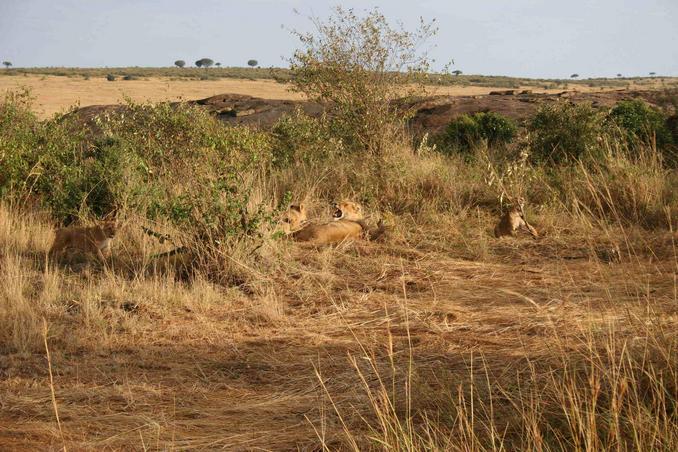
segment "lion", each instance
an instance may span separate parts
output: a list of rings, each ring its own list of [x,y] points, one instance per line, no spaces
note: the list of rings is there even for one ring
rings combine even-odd
[[[117,232],[117,224],[113,221],[104,221],[98,225],[89,227],[67,227],[56,230],[54,241],[49,251],[48,255],[53,258],[62,256],[69,251],[74,251],[86,255],[93,255],[102,262],[110,255],[110,245]]]
[[[308,223],[307,216],[307,211],[304,204],[302,203],[296,205],[290,205],[287,211],[283,214],[281,219],[282,225],[282,231],[285,235],[289,235],[303,228]]]
[[[538,231],[526,221],[524,211],[524,201],[519,198],[517,205],[508,210],[501,218],[494,230],[495,237],[500,238],[506,236],[515,236],[518,229],[526,229],[535,239],[538,238]]]
[[[308,224],[297,231],[291,234],[294,240],[302,242],[310,242],[314,244],[329,244],[342,242],[348,240],[364,237],[372,239],[382,235],[385,230],[382,220],[379,223],[378,228],[374,231],[370,231],[364,219],[362,206],[357,203],[349,201],[343,201],[335,205],[335,210],[333,214],[333,221],[322,224]]]

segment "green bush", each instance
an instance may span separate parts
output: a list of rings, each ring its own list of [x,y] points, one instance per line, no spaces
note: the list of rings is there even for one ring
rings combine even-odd
[[[173,107],[168,104],[146,105],[128,104],[126,111],[100,118],[98,125],[116,147],[130,150],[138,160],[128,162],[126,180],[133,181],[127,185],[126,204],[140,214],[151,218],[164,217],[186,231],[205,240],[220,240],[226,237],[255,232],[267,216],[263,205],[251,202],[258,178],[268,173],[271,162],[270,140],[267,134],[243,127],[231,127],[224,125],[202,108],[187,106]]]
[[[18,92],[7,92],[3,101],[0,105],[0,198],[5,199],[16,190],[26,185],[28,175],[31,169],[33,158],[38,141],[38,136],[35,132],[39,127],[39,122],[30,109],[31,103],[31,97],[28,89]]]
[[[515,137],[517,132],[517,128],[514,122],[508,118],[500,114],[492,112],[481,112],[470,115],[465,114],[456,118],[448,125],[443,134],[441,146],[442,151],[448,153],[454,151],[469,152],[479,141],[484,140],[491,146],[504,145],[512,141]]]
[[[678,146],[678,114],[674,114],[666,119],[666,126],[668,130],[671,135],[672,142]]]
[[[531,155],[533,161],[540,162],[550,161],[554,163],[562,163],[576,159],[594,157],[600,153],[600,141],[606,133],[604,113],[596,109],[590,103],[575,104],[559,102],[554,104],[542,105],[529,124]]]
[[[271,168],[270,136],[244,127],[227,127],[198,107],[173,107],[168,104],[148,105],[127,104],[121,111],[102,115],[95,119],[97,134],[85,127],[75,114],[40,122],[31,114],[29,102],[23,97],[11,93],[0,106],[0,193],[20,200],[29,195],[50,210],[58,221],[67,223],[83,215],[103,216],[117,209],[126,209],[148,218],[164,218],[203,243],[207,240],[218,241],[231,236],[256,233],[261,223],[271,218],[263,201],[253,201],[252,195]]]
[[[40,202],[44,207],[49,208],[59,221],[67,223],[79,215],[92,213],[97,216],[102,216],[114,210],[130,186],[127,174],[134,156],[125,150],[89,139],[85,128],[72,117],[63,117],[41,122],[30,113],[30,105],[25,98],[14,94],[9,94],[0,106],[0,166],[0,191],[5,199],[23,199],[28,196]]]
[[[629,142],[638,140],[646,144],[651,143],[656,138],[656,145],[660,148],[665,148],[673,143],[673,138],[665,117],[662,112],[650,106],[641,100],[628,100],[620,101],[610,112],[610,118],[615,124],[621,128]]]
[[[330,125],[322,118],[318,119],[310,117],[298,110],[292,114],[282,117],[272,128],[273,145],[272,152],[273,164],[277,167],[285,167],[297,164],[306,164],[316,161],[324,161],[343,150],[342,141],[334,138],[335,134],[331,132]]]
[[[111,81],[111,82],[116,80],[116,77],[115,76],[111,74],[107,74],[106,77],[107,81]]]

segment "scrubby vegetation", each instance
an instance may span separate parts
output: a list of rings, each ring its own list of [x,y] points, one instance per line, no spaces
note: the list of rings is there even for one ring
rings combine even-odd
[[[678,215],[678,174],[665,157],[672,144],[659,147],[657,112],[638,104],[623,104],[610,112],[562,103],[546,107],[519,129],[489,112],[461,119],[450,131],[471,130],[461,141],[475,158],[441,150],[434,139],[407,136],[404,117],[384,116],[383,130],[357,130],[348,107],[316,120],[298,112],[281,120],[271,131],[225,126],[198,107],[128,104],[89,123],[67,113],[41,122],[32,113],[29,93],[10,93],[0,105],[0,398],[0,445],[14,447],[205,449],[224,448],[398,450],[675,450],[678,445],[678,365],[675,233]],[[355,199],[390,226],[388,236],[382,243],[354,243],[319,249],[296,245],[275,233],[278,213],[292,201],[305,201],[315,218],[329,218],[328,203],[343,198]],[[115,213],[121,226],[110,261],[80,271],[45,260],[54,226],[91,221]],[[496,240],[489,234],[505,203],[525,198],[531,220],[542,237]],[[183,244],[194,253],[188,274],[164,266],[156,256]],[[384,107],[370,101],[352,114],[374,114]],[[355,88],[335,87],[355,97],[367,82]],[[309,73],[310,93],[318,87]]]
[[[440,140],[441,150],[448,153],[456,151],[467,153],[478,145],[483,142],[492,147],[499,146],[503,146],[509,143],[516,137],[517,131],[517,126],[512,120],[497,113],[489,112],[481,112],[470,115],[464,114],[457,118],[448,125]]]

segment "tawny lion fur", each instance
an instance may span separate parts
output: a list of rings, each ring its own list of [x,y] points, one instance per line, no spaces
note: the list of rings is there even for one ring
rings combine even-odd
[[[514,207],[507,211],[501,218],[494,230],[495,237],[500,238],[506,236],[515,236],[517,231],[521,229],[527,230],[535,239],[538,238],[538,231],[526,221],[524,211],[524,201],[519,201],[517,206]]]
[[[305,204],[301,203],[297,205],[290,205],[287,211],[283,214],[281,219],[282,225],[282,231],[285,235],[289,235],[303,228],[307,222],[307,212]]]
[[[110,244],[117,231],[117,226],[115,222],[111,221],[107,221],[98,225],[89,227],[70,227],[57,229],[54,241],[49,251],[49,257],[59,257],[68,251],[75,251],[85,254],[91,254],[103,261],[105,257],[110,256]]]
[[[335,211],[333,215],[334,221],[322,224],[310,224],[291,234],[294,240],[304,242],[311,242],[315,244],[327,244],[338,243],[347,240],[359,238],[366,235],[369,239],[371,234],[365,222],[362,208],[359,204],[349,201],[344,201],[335,205]],[[383,222],[380,222],[378,228],[375,232],[375,236],[379,236],[383,235],[384,229]]]

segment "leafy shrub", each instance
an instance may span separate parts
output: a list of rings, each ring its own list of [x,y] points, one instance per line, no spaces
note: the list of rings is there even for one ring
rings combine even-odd
[[[27,176],[31,170],[32,156],[39,140],[35,132],[40,123],[30,109],[32,101],[30,91],[24,90],[17,92],[7,92],[3,101],[0,105],[0,198],[5,198],[25,184]]]
[[[528,126],[530,134],[531,157],[534,161],[541,162],[551,161],[555,163],[561,163],[573,160],[596,155],[600,149],[600,140],[606,134],[605,115],[588,103],[575,104],[560,102],[559,103],[543,105],[534,116]]]
[[[273,127],[271,131],[274,140],[272,151],[273,164],[277,167],[286,167],[295,164],[303,164],[326,160],[343,150],[342,142],[334,137],[329,125],[324,118],[318,119],[310,117],[298,110],[292,114],[281,118]]]
[[[134,163],[130,160],[126,180],[136,181],[128,190],[126,204],[143,216],[166,218],[176,225],[203,239],[218,240],[231,236],[255,231],[265,216],[262,206],[252,204],[250,199],[258,178],[267,172],[271,160],[269,136],[244,127],[227,127],[200,108],[187,106],[173,107],[168,104],[148,105],[129,104],[126,111],[100,118],[98,124],[106,135],[117,147],[131,150],[138,159]]]
[[[111,81],[111,82],[116,80],[116,77],[115,76],[111,74],[107,74],[106,77],[107,81]]]
[[[67,224],[80,214],[91,213],[101,216],[113,211],[130,186],[127,174],[132,166],[127,161],[133,158],[126,150],[89,141],[85,129],[72,118],[59,118],[50,121],[40,122],[30,112],[30,105],[20,96],[11,93],[0,106],[0,122],[11,121],[11,126],[0,128],[0,193],[9,198],[19,199],[29,195],[51,210],[56,218]]]
[[[138,77],[134,75],[125,75],[123,78],[124,81],[129,81],[138,80]]]
[[[443,145],[441,149],[448,152],[455,150],[467,152],[476,144],[481,140],[487,141],[488,145],[494,146],[507,144],[513,140],[517,132],[517,128],[514,122],[508,118],[498,113],[490,112],[480,112],[471,115],[465,114],[456,118],[448,125],[443,134]]]
[[[610,117],[612,121],[622,129],[629,141],[639,140],[646,144],[651,143],[654,138],[658,147],[664,148],[673,142],[673,138],[662,112],[653,108],[641,100],[628,100],[620,101],[610,112]]]
[[[121,208],[131,210],[142,216],[169,220],[188,235],[201,240],[215,242],[234,236],[253,233],[271,216],[263,202],[252,199],[258,181],[268,173],[271,160],[269,135],[242,127],[227,127],[201,109],[194,107],[172,107],[168,104],[148,105],[129,104],[120,112],[102,115],[95,119],[99,133],[95,136],[73,115],[40,122],[31,114],[28,100],[16,95],[9,95],[0,106],[0,191],[18,199],[29,195],[51,210],[57,220],[67,223],[82,215],[102,216]]]
[[[355,10],[335,6],[332,16],[326,20],[312,17],[314,32],[292,32],[300,40],[301,48],[296,51],[290,61],[291,81],[295,89],[306,94],[307,98],[328,104],[331,120],[334,124],[332,128],[348,149],[378,154],[386,150],[390,139],[402,129],[407,113],[397,106],[395,101],[405,95],[417,93],[422,79],[419,74],[428,68],[429,60],[425,52],[421,50],[425,41],[436,33],[435,24],[422,21],[414,32],[406,31],[401,24],[392,26],[378,9],[369,10],[364,16],[358,16]]]

